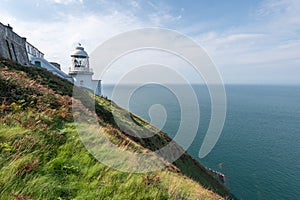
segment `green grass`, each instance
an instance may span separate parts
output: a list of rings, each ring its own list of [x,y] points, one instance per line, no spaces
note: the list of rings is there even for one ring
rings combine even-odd
[[[203,190],[197,183],[187,179],[177,186],[170,184],[169,180],[177,184],[177,180],[185,179],[181,176],[167,171],[162,171],[146,174],[151,177],[158,175],[162,179],[146,186],[145,174],[138,174],[126,173],[114,170],[102,164],[89,154],[82,144],[77,134],[76,128],[73,123],[66,123],[62,128],[65,130],[60,143],[47,136],[52,134],[56,135],[55,131],[50,131],[46,133],[34,132],[16,125],[12,127],[4,126],[0,126],[1,142],[1,156],[0,160],[1,166],[0,177],[1,199],[11,199],[9,193],[20,194],[38,199],[145,199],[168,199],[187,198],[191,195],[195,195],[191,188],[184,186],[188,183]],[[206,190],[208,199],[214,198],[216,195]],[[35,160],[39,160],[35,165],[25,168]]]
[[[174,164],[165,162],[169,167],[155,172],[147,173],[126,173],[108,167],[97,160],[88,152],[78,134],[78,124],[74,123],[72,113],[72,101],[73,85],[61,79],[42,69],[35,67],[24,67],[6,60],[0,59],[0,192],[0,199],[108,199],[221,199],[216,193],[229,198],[229,193],[224,186],[211,176],[200,164],[186,153]],[[134,114],[129,114],[123,109],[113,104],[110,100],[100,97],[94,97],[91,93],[75,88],[81,94],[77,98],[79,102],[77,115],[82,119],[82,127],[86,130],[94,128],[87,124],[93,117],[89,111],[95,111],[103,134],[121,148],[134,152],[145,152],[154,151],[163,146],[171,140],[167,135],[157,130],[147,122]],[[158,132],[154,137],[141,139],[129,135],[121,130],[127,130],[134,135],[139,135],[140,131]],[[111,113],[114,108],[116,118],[122,122],[121,129],[116,124]],[[88,106],[95,100],[95,108]],[[88,141],[93,142],[95,138],[90,137]],[[105,145],[98,152],[105,151]]]

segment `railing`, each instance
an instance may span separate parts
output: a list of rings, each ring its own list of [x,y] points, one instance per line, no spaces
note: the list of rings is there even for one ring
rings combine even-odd
[[[71,67],[73,68],[69,68],[70,73],[71,72],[73,71],[88,72],[93,72],[93,69],[92,68],[80,67]]]

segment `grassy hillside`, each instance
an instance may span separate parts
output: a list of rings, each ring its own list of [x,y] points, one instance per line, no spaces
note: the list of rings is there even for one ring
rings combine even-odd
[[[211,174],[189,155],[184,153],[175,163],[169,163],[163,158],[157,158],[167,166],[162,170],[146,174],[136,173],[127,173],[114,170],[97,161],[86,149],[79,138],[72,114],[72,100],[78,101],[77,108],[84,124],[88,124],[91,109],[88,104],[94,100],[92,94],[77,88],[77,92],[81,94],[76,100],[72,99],[73,85],[40,68],[34,67],[24,67],[1,58],[0,66],[0,199],[146,199],[221,199],[225,197],[229,197],[229,193],[224,186],[211,176]],[[138,134],[142,126],[147,127],[149,132],[157,130],[141,118],[132,114],[127,116],[125,110],[114,106],[117,111],[117,117],[124,122],[123,130],[130,130],[131,135],[122,132],[115,122],[111,110],[111,102],[104,98],[96,97],[95,111],[101,128],[104,134],[110,138],[113,143],[127,150],[134,152],[142,152],[153,151],[163,146],[171,140],[168,136],[161,132],[150,138],[138,138],[133,136]],[[135,120],[136,124],[129,123],[128,117]]]

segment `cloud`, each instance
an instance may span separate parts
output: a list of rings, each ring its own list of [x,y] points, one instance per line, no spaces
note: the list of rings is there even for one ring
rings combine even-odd
[[[30,12],[33,13],[38,9],[49,10],[38,17],[28,20],[26,17],[27,13],[23,12],[24,18],[10,14],[9,9],[2,9],[8,5],[3,3],[3,7],[0,10],[2,14],[1,21],[9,23],[15,28],[14,30],[21,35],[28,38],[29,42],[40,49],[48,60],[60,62],[64,71],[68,71],[70,64],[70,52],[72,52],[78,42],[82,43],[88,52],[92,51],[104,41],[114,35],[140,27],[154,26],[159,25],[173,21],[178,17],[173,17],[168,10],[162,9],[163,16],[159,18],[159,5],[153,10],[147,11],[146,15],[149,18],[142,18],[137,15],[141,12],[145,13],[143,6],[139,1],[130,0],[132,1],[118,3],[113,1],[100,0],[96,3],[91,4],[88,0],[36,0],[31,4],[36,6],[32,6]],[[73,8],[72,4],[82,4]],[[49,20],[49,15],[56,17]],[[73,9],[67,9],[69,5]],[[163,4],[159,3],[160,7]],[[14,5],[8,4],[12,7]],[[155,6],[154,2],[152,5]]]
[[[150,22],[153,26],[161,26],[170,24],[178,21],[182,19],[182,16],[179,14],[174,15],[172,12],[172,8],[168,5],[162,2],[157,2],[156,4],[150,1],[147,1],[147,3],[152,10],[153,10],[152,12],[148,14],[148,18]]]
[[[86,10],[80,14],[76,13],[61,12],[60,8],[56,9],[54,8],[50,10],[56,15],[58,20],[41,21],[39,20],[24,20],[21,18],[11,15],[8,11],[2,12],[3,9],[0,9],[2,13],[1,22],[5,23],[9,23],[13,26],[15,31],[22,36],[26,37],[29,42],[41,50],[49,61],[56,61],[62,63],[64,71],[68,71],[68,67],[70,66],[70,54],[76,46],[78,42],[82,43],[88,52],[90,52],[96,48],[101,43],[112,36],[128,30],[136,28],[146,24],[147,23],[140,20],[127,10],[126,12],[119,12],[117,6],[116,9],[110,7],[111,12],[103,14],[100,12],[97,13],[90,10]],[[53,0],[52,3],[60,3],[64,4],[78,3],[83,1],[69,0],[70,1]]]
[[[67,5],[74,4],[82,4],[83,2],[83,0],[47,0],[51,3],[52,1],[52,3],[61,4]]]
[[[207,50],[208,53],[217,65],[223,75],[225,82],[230,83],[272,83],[277,82],[278,84],[297,83],[299,84],[300,62],[300,5],[298,1],[290,0],[268,0],[262,2],[256,10],[250,14],[251,18],[248,23],[228,28],[222,31],[215,30],[194,34],[194,39]]]
[[[76,46],[78,42],[82,43],[89,53],[105,40],[114,35],[132,28],[140,27],[140,21],[125,16],[120,13],[115,13],[110,16],[103,16],[90,14],[83,16],[77,16],[65,15],[62,19],[64,20],[44,23],[23,21],[17,20],[11,17],[7,17],[6,20],[11,21],[16,32],[26,37],[29,42],[40,49],[48,60],[60,62],[63,66],[63,71],[68,71],[68,66],[70,66],[70,54]]]
[[[16,32],[23,36],[28,38],[28,41],[40,49],[50,61],[56,61],[61,63],[65,72],[70,65],[70,54],[78,42],[82,43],[86,50],[90,53],[101,43],[112,36],[126,31],[141,27],[158,26],[174,29],[191,37],[204,47],[223,73],[226,74],[225,81],[231,82],[237,80],[237,76],[242,76],[246,74],[254,74],[253,70],[257,70],[267,66],[273,66],[277,69],[281,66],[285,66],[286,76],[290,73],[294,76],[295,65],[299,66],[300,38],[300,5],[297,0],[270,0],[262,1],[256,9],[249,14],[250,20],[246,23],[218,29],[218,25],[212,27],[205,20],[193,21],[185,21],[180,12],[175,12],[173,6],[162,2],[148,1],[144,2],[136,0],[125,1],[87,0],[34,0],[27,3],[15,3],[11,1],[0,1],[1,22],[11,24]]]
[[[298,0],[265,0],[267,1],[263,1],[257,10],[253,13],[253,17],[255,17],[258,22],[263,22],[263,24],[268,26],[263,27],[271,31],[275,31],[277,33],[285,34],[292,33],[295,31],[299,31],[300,29],[300,5]]]
[[[237,27],[220,32],[214,31],[198,35],[195,37],[197,41],[205,47],[212,56],[214,56],[217,61],[221,66],[226,65],[226,66],[235,64],[237,65],[260,64],[268,62],[272,63],[280,60],[284,60],[300,58],[299,54],[300,50],[299,42],[300,38],[300,21],[294,19],[300,19],[300,10],[299,4],[295,5],[296,1],[290,0],[278,0],[276,1],[265,1],[259,6],[255,12],[256,18],[252,19],[248,24],[244,24]]]

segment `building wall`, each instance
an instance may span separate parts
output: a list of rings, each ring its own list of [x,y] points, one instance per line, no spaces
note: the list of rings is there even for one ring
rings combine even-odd
[[[26,38],[21,37],[13,31],[12,27],[4,25],[0,22],[0,56],[4,58],[6,58],[24,65],[28,65],[29,63],[28,57],[26,49]]]
[[[95,94],[100,96],[101,94],[101,81],[99,80],[92,80],[92,73],[91,75],[85,74],[79,74],[74,76],[73,76],[75,80],[74,84],[77,86],[92,90]]]
[[[30,61],[31,61],[33,65],[43,68],[53,73],[53,74],[58,76],[71,82],[72,83],[74,82],[73,77],[65,73],[52,64],[47,61],[46,59],[39,57],[30,57]]]

